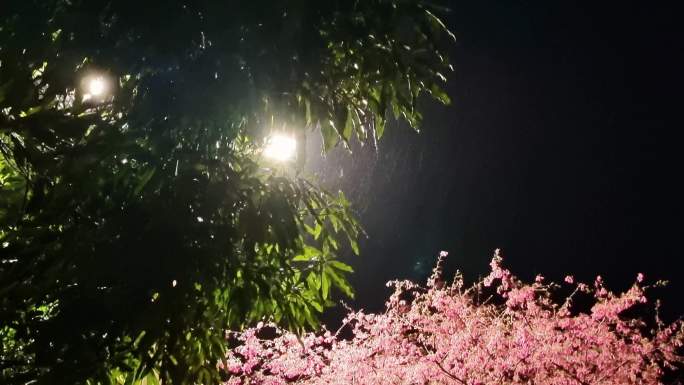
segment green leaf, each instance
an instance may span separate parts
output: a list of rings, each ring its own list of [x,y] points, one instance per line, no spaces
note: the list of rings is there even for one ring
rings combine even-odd
[[[130,372],[126,377],[124,384],[125,385],[132,385],[136,379],[135,372]]]
[[[53,42],[57,41],[57,40],[61,34],[62,30],[61,29],[57,29],[51,33],[51,38]]]
[[[433,26],[436,30],[440,30],[447,33],[450,38],[455,42],[456,41],[456,37],[446,26],[438,17],[428,10],[426,8],[425,11],[429,21]]]
[[[321,122],[321,131],[323,142],[324,152],[328,152],[331,149],[336,146],[339,141],[339,135],[336,130],[334,126],[334,122],[328,119],[323,119]]]
[[[351,273],[353,272],[353,268],[350,266],[342,262],[336,260],[332,260],[328,262],[328,264],[338,270],[339,270]]]
[[[349,239],[350,246],[355,255],[360,255],[360,252],[358,243],[355,238],[349,237],[348,241]]]
[[[347,280],[341,276],[336,273],[334,269],[333,269],[326,265],[326,270],[335,286],[339,289],[346,295],[351,298],[355,296],[352,288]]]
[[[313,246],[309,245],[304,245],[304,252],[310,261],[311,260],[315,259],[323,255],[324,253],[320,250]]]
[[[320,290],[321,287],[321,283],[317,274],[310,272],[307,277],[307,283],[309,287],[312,291],[316,291]]]
[[[304,307],[304,318],[307,324],[312,328],[316,328],[318,325],[318,321],[316,317],[310,312],[308,307]],[[323,309],[322,308],[319,304],[318,307],[319,308]],[[319,310],[320,313],[324,310]]]
[[[324,310],[323,306],[317,301],[317,300],[313,299],[309,302],[308,303],[312,306],[320,313],[322,313]]]
[[[321,275],[321,289],[322,297],[325,301],[328,298],[330,286],[330,280],[325,270],[324,270]]]
[[[342,136],[347,143],[348,143],[351,138],[353,131],[353,119],[352,112],[350,107],[347,107],[347,111],[345,123],[343,133],[342,131]]]
[[[151,168],[147,170],[141,175],[140,180],[136,186],[134,190],[134,194],[137,195],[141,192],[156,172],[156,168]]]
[[[321,233],[322,227],[319,222],[316,222],[315,226],[313,228],[310,226],[306,224],[304,224],[304,226],[307,232],[311,235],[317,240],[319,237]]]
[[[43,111],[44,107],[43,105],[40,105],[29,108],[28,110],[22,111],[20,112],[20,116],[23,117],[27,117],[35,114],[39,112]]]
[[[380,114],[376,114],[375,117],[375,124],[374,126],[377,140],[381,139],[384,133],[385,125],[385,120]]]
[[[434,98],[440,102],[445,105],[449,105],[451,104],[451,100],[447,94],[440,87],[435,84],[433,84],[430,88],[429,92]]]

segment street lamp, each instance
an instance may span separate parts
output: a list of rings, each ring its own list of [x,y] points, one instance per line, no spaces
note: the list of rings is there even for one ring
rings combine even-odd
[[[88,82],[88,88],[89,94],[95,97],[100,96],[105,93],[107,88],[106,81],[101,77],[95,77]]]
[[[264,147],[263,155],[268,158],[276,161],[283,162],[293,159],[296,153],[297,144],[295,139],[291,136],[283,134],[273,134],[267,139],[265,149]]]
[[[95,102],[98,103],[103,101],[110,93],[110,82],[104,75],[96,74],[86,76],[82,79],[83,101]]]

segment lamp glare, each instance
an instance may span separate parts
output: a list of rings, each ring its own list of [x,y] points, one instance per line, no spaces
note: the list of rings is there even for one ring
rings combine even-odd
[[[292,137],[281,134],[275,134],[268,139],[263,153],[265,157],[282,162],[292,159],[294,157],[296,150],[296,140]]]
[[[94,97],[97,97],[103,95],[107,89],[106,82],[102,77],[96,77],[89,80],[88,85],[88,93]]]

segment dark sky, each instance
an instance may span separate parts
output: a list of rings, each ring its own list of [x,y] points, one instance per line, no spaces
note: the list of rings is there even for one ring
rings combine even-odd
[[[449,269],[461,269],[471,280],[486,273],[493,248],[502,247],[509,267],[518,275],[529,279],[537,273],[559,280],[568,272],[591,282],[600,273],[612,288],[624,290],[641,271],[650,279],[671,279],[670,287],[660,292],[667,316],[684,315],[684,277],[681,268],[683,230],[681,145],[683,86],[682,35],[675,10],[645,2],[506,1],[454,2],[448,23],[459,39],[451,58],[455,68],[447,88],[454,103],[449,108],[426,102],[424,127],[418,135],[402,124],[393,124],[380,141],[378,156],[359,150],[351,160],[339,154],[332,154],[317,166],[333,188],[343,188],[351,197],[370,237],[362,243],[362,256],[348,259],[357,271],[352,279],[358,294],[353,306],[378,311],[389,292],[383,284],[393,278],[425,279],[439,250],[450,251]]]

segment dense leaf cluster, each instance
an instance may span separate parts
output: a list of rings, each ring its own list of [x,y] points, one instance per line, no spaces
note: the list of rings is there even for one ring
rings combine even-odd
[[[161,379],[174,384],[217,381],[215,362],[225,354],[224,329],[246,326],[266,317],[294,331],[317,325],[316,315],[329,305],[331,288],[353,295],[344,275],[352,269],[335,258],[344,246],[358,252],[359,227],[344,196],[324,192],[297,172],[300,165],[271,165],[260,155],[265,136],[280,131],[299,137],[319,127],[326,150],[355,137],[364,143],[381,137],[389,112],[417,127],[421,117],[416,107],[419,95],[426,92],[445,103],[449,100],[439,87],[449,66],[437,43],[450,37],[430,5],[410,0],[318,1],[299,0],[203,1],[12,0],[3,2],[0,23],[0,285],[0,378],[9,383],[100,383],[145,377],[153,368]],[[102,95],[88,95],[88,80],[96,77],[108,86]]]

